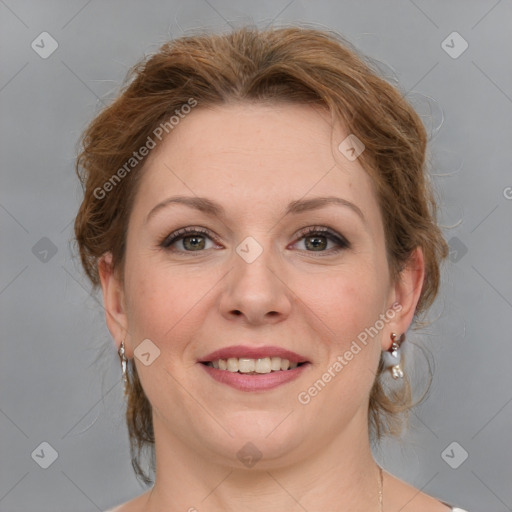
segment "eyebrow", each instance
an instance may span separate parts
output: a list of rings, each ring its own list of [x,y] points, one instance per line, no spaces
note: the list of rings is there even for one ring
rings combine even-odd
[[[225,210],[221,205],[207,198],[202,197],[180,196],[174,196],[166,199],[156,205],[149,213],[146,218],[146,223],[160,210],[172,204],[181,204],[200,211],[207,214],[218,217],[225,217]],[[290,202],[285,210],[284,215],[293,214],[297,214],[322,208],[332,205],[336,205],[350,208],[353,211],[359,216],[364,223],[367,223],[363,213],[359,207],[353,203],[340,197],[332,196],[326,197],[317,197],[309,199],[301,199]]]

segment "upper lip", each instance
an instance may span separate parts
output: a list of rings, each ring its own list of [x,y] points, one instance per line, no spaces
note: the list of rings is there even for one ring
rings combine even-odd
[[[292,351],[276,346],[260,346],[258,347],[242,345],[236,345],[217,350],[205,356],[198,361],[201,362],[212,362],[220,359],[237,358],[243,358],[258,359],[268,357],[279,357],[297,363],[308,362],[306,358]]]

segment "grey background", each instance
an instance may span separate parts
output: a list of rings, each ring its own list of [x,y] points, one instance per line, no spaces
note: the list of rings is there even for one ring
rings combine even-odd
[[[1,347],[0,370],[0,512],[101,511],[145,491],[132,474],[124,419],[120,367],[101,309],[101,296],[94,297],[71,250],[72,224],[82,195],[73,168],[78,136],[101,106],[110,102],[130,65],[165,41],[197,26],[226,30],[230,25],[305,22],[341,32],[362,51],[382,62],[382,69],[396,74],[402,88],[423,116],[431,134],[434,182],[441,201],[440,218],[453,251],[444,269],[442,292],[432,311],[433,324],[408,338],[427,346],[436,363],[431,395],[412,415],[412,429],[402,440],[385,442],[375,453],[385,468],[424,491],[473,512],[512,511],[512,374],[510,370],[512,315],[511,243],[512,205],[512,142],[511,3],[507,1],[339,1],[283,0],[258,2],[205,0],[181,1],[46,1],[0,0],[0,108],[1,186],[0,195],[1,251],[0,290]],[[45,30],[59,43],[56,51],[44,60],[30,45]],[[455,30],[470,44],[458,58],[451,57],[440,44]],[[42,442],[48,442],[59,455],[51,466],[44,470],[31,455]],[[448,454],[453,466],[461,462],[464,449],[469,457],[455,470],[447,464],[445,449],[454,441],[458,443]]]

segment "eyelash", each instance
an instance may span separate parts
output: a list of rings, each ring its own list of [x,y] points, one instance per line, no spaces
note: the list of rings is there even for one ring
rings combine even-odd
[[[304,251],[311,253],[326,253],[330,254],[337,253],[345,249],[349,249],[351,245],[345,238],[329,228],[318,226],[312,226],[300,230],[297,234],[297,242],[308,236],[319,235],[324,236],[329,240],[337,244],[339,247],[330,249],[323,251]],[[172,251],[170,247],[172,244],[189,236],[198,235],[204,235],[218,243],[215,237],[211,234],[209,230],[203,228],[187,227],[178,230],[165,237],[159,244],[159,246],[167,250]],[[202,252],[204,251],[188,251],[177,251],[187,253]]]

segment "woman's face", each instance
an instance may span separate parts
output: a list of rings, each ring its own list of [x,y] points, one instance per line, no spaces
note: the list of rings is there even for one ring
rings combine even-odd
[[[263,457],[258,464],[272,464],[271,458],[294,463],[345,436],[367,436],[367,402],[382,349],[390,347],[390,333],[406,331],[415,307],[393,308],[395,302],[417,301],[411,289],[396,287],[391,281],[386,257],[383,223],[370,179],[357,160],[350,161],[337,148],[348,135],[340,125],[332,132],[328,114],[312,107],[296,105],[258,105],[238,104],[209,109],[195,108],[148,157],[129,220],[123,288],[112,275],[102,274],[109,326],[118,343],[124,338],[128,357],[133,357],[144,390],[152,405],[157,443],[180,444],[204,456],[241,464],[240,456],[255,450],[245,443],[251,442]],[[235,346],[224,358],[263,359],[256,363],[260,371],[280,367],[279,350],[292,351],[301,365],[294,369],[246,375],[206,366],[205,362],[223,358],[211,353]],[[251,368],[252,361],[241,361],[242,370]]]

